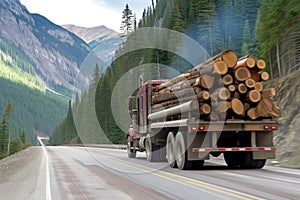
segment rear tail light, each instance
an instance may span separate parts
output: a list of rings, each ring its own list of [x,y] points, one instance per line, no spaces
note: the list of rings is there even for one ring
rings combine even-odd
[[[278,126],[275,125],[271,126],[272,131],[273,130],[276,130],[278,128],[276,127]]]
[[[197,131],[197,126],[192,126],[192,130],[195,131]]]
[[[199,130],[202,131],[205,129],[205,126],[199,126]]]
[[[265,125],[264,128],[265,130],[269,130],[270,128],[270,126],[269,125]]]

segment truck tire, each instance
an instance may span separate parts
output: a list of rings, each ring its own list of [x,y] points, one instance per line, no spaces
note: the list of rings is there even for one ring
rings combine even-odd
[[[260,168],[264,167],[265,163],[266,163],[266,159],[254,160],[253,157],[253,152],[244,152],[244,154],[241,160],[241,168],[246,169],[262,169]]]
[[[176,135],[175,140],[175,147],[176,163],[178,168],[182,170],[189,169],[191,169],[193,165],[193,163],[192,162],[187,160],[187,150],[184,138],[182,133],[180,132],[179,131]]]
[[[241,152],[225,152],[224,154],[224,158],[226,163],[229,168],[239,168],[241,163]]]
[[[133,146],[133,142],[130,140],[130,136],[128,136],[127,151],[128,158],[136,158],[136,151]]]
[[[229,168],[233,168],[252,169],[259,169],[263,167],[265,165],[266,159],[256,160],[253,159],[253,152],[225,152],[224,155],[225,162],[226,162]]]
[[[145,147],[146,153],[146,157],[149,162],[161,162],[166,161],[166,149],[167,148],[156,145],[153,143],[152,142],[150,137],[147,137],[146,140]]]
[[[177,167],[175,153],[175,140],[174,133],[172,132],[170,132],[167,137],[166,146],[167,161],[170,166],[170,167],[175,168]]]

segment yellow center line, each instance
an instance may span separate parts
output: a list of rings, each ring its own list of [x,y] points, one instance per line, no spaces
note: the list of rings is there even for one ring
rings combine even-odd
[[[236,198],[248,200],[248,199],[263,200],[263,198],[258,197],[248,194],[234,190],[215,185],[198,180],[171,173],[169,172],[163,171],[138,164],[129,162],[124,160],[117,159],[110,156],[104,155],[100,153],[96,153],[102,158],[105,158],[111,161],[117,162],[118,163],[138,170],[146,173],[150,173],[153,175],[181,184],[188,186],[192,185],[204,188],[228,195]],[[173,178],[177,178],[182,180],[181,181],[176,179]],[[196,187],[195,187],[193,188],[200,189]]]

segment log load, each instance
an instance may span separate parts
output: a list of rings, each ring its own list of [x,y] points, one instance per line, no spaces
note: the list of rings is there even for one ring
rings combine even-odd
[[[272,99],[276,94],[275,88],[264,88],[262,82],[269,79],[269,74],[265,71],[266,65],[265,61],[261,59],[256,60],[254,56],[248,55],[242,57],[238,59],[234,51],[230,50],[226,50],[212,57],[184,73],[159,85],[154,88],[154,93],[152,97],[152,112],[155,112],[170,108],[192,100],[198,101],[199,105],[198,107],[201,118],[205,120],[235,119],[254,120],[263,117],[271,117],[280,118],[280,110],[275,105]]]

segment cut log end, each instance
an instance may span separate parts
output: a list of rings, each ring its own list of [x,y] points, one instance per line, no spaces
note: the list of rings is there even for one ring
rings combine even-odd
[[[222,79],[222,80],[224,84],[225,85],[229,85],[233,83],[233,76],[232,78],[231,74],[226,74]]]
[[[210,114],[211,110],[211,109],[210,105],[209,105],[205,103],[205,104],[200,105],[200,110],[201,114]]]
[[[228,89],[223,87],[223,89],[222,87],[219,91],[219,94],[218,95],[221,100],[225,100],[229,99],[231,95],[229,90]]]
[[[230,50],[226,51],[222,54],[221,58],[222,56],[222,60],[226,63],[229,68],[233,68],[237,63],[238,59],[237,56],[234,51]]]
[[[241,94],[245,94],[247,91],[248,90],[245,84],[244,83],[240,83],[238,86],[238,90]]]
[[[204,88],[209,89],[213,87],[214,83],[214,78],[215,80],[214,76],[207,75],[203,75],[200,79],[200,85]]]
[[[261,69],[261,70],[265,68],[266,66],[266,64],[264,60],[260,59],[258,60],[257,60],[256,64],[257,68]]]
[[[275,88],[271,87],[272,88],[269,88],[263,91],[262,94],[262,98],[266,98],[273,97],[276,95],[276,91]]]
[[[250,78],[245,81],[245,85],[249,88],[254,88],[255,87],[255,83],[257,83],[252,79]]]
[[[230,85],[229,84],[228,89],[230,92],[234,92],[236,90],[236,86],[234,85]]]
[[[227,73],[228,72],[228,68],[227,64],[223,61],[221,60],[217,60],[219,61],[215,61],[214,66],[213,64],[214,70],[215,72],[221,75],[223,75]]]
[[[256,90],[262,92],[263,90],[263,84],[260,82],[256,82],[254,88]]]
[[[254,120],[258,118],[259,116],[257,113],[255,108],[251,108],[247,111],[247,115],[250,119]]]
[[[206,101],[210,99],[210,95],[208,91],[202,91],[198,93],[197,94],[197,99],[200,101]]]
[[[244,106],[245,111],[250,109],[251,107],[251,105],[249,103],[245,103],[243,104]]]
[[[255,90],[251,90],[250,92],[249,90],[248,97],[250,102],[256,103],[260,101],[261,99],[261,93],[259,91]]]
[[[269,73],[267,72],[262,72],[261,75],[260,75],[262,80],[265,81],[269,79]]]
[[[251,55],[250,55],[243,57],[239,59],[235,67],[235,68],[242,67],[246,67],[251,68],[255,67],[256,62],[255,58]]]
[[[234,73],[234,75],[237,81],[244,81],[250,78],[251,76],[251,74],[248,68],[244,67],[240,67],[236,69]]]
[[[248,68],[252,68],[255,67],[256,61],[254,57],[253,56],[249,56],[247,59],[247,62],[246,63]]]
[[[242,116],[244,113],[244,108],[243,104],[239,99],[235,98],[233,98],[231,102],[231,105],[233,112],[237,114],[238,115]]]

